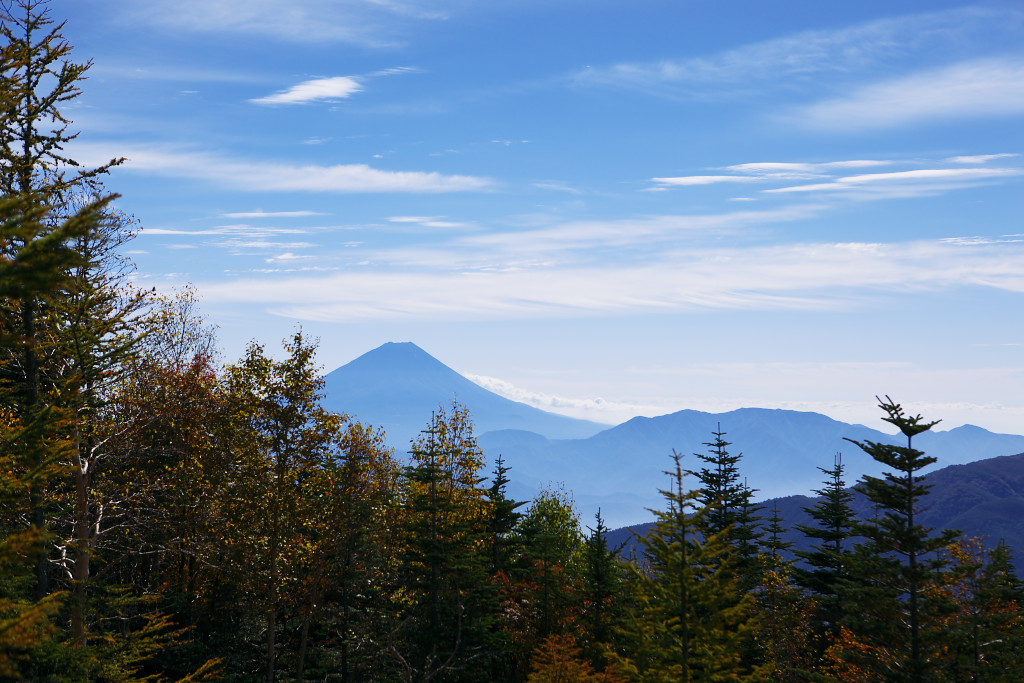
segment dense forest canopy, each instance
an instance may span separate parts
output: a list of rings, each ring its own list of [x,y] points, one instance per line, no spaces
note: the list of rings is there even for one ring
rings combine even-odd
[[[488,473],[466,409],[441,405],[405,455],[387,449],[381,431],[321,407],[323,383],[313,343],[299,332],[286,341],[279,359],[255,341],[237,362],[220,363],[214,333],[188,290],[168,297],[134,287],[121,248],[136,230],[131,218],[118,213],[101,181],[109,166],[85,169],[64,154],[75,134],[60,108],[77,96],[89,64],[76,62],[45,2],[19,0],[4,6],[0,52],[0,183],[0,530],[0,679],[64,681],[218,680],[316,681],[1016,681],[1024,667],[1024,601],[1008,548],[922,527],[918,518],[930,487],[919,471],[932,461],[912,440],[933,426],[886,397],[882,415],[905,437],[905,445],[855,444],[889,469],[884,477],[865,477],[857,486],[875,505],[869,520],[853,515],[841,461],[826,469],[812,524],[799,528],[814,544],[794,559],[780,536],[786,520],[756,505],[722,426],[696,455],[668,457],[662,509],[636,557],[608,547],[604,522],[581,523],[569,492],[551,488],[530,501],[513,501],[507,491],[509,464],[500,459]]]

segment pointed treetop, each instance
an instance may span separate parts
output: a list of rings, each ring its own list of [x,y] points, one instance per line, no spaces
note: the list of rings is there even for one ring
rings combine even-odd
[[[882,419],[897,427],[908,438],[927,431],[940,422],[940,420],[929,422],[922,422],[923,419],[921,415],[910,417],[904,413],[901,405],[896,403],[887,395],[884,400],[876,396],[880,406],[888,415]]]

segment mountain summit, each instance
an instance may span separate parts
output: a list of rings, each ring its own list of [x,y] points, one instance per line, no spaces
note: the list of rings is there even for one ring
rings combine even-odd
[[[385,428],[390,444],[401,452],[429,424],[432,412],[455,401],[469,409],[477,435],[494,430],[513,429],[534,432],[553,439],[572,439],[589,437],[609,426],[557,415],[500,396],[470,381],[411,342],[388,342],[327,374],[324,406],[331,410],[350,414],[363,423]]]

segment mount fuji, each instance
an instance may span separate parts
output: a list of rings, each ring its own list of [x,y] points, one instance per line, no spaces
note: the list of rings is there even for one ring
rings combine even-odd
[[[609,425],[561,416],[504,398],[470,381],[411,342],[388,342],[326,375],[326,396],[323,406],[336,412],[347,413],[367,424],[385,428],[388,443],[399,452],[407,450],[410,442],[429,425],[433,412],[441,406],[448,407],[454,401],[468,408],[478,435],[494,430],[513,429],[538,434],[550,439],[576,439],[589,437],[609,427]]]

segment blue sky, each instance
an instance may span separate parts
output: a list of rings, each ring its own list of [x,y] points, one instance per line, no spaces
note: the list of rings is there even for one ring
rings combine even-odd
[[[411,341],[490,388],[543,407],[607,422],[689,408],[717,411],[752,405],[810,410],[878,426],[874,395],[887,394],[949,428],[968,421],[997,431],[1024,432],[1024,224],[1024,11],[1018,3],[623,0],[507,0],[503,2],[371,0],[55,0],[51,5],[80,59],[94,62],[83,96],[67,108],[81,134],[70,153],[85,163],[128,157],[107,181],[143,229],[129,247],[141,282],[161,288],[195,284],[230,359],[252,338],[273,346],[299,326],[321,339],[320,360],[329,370],[386,341]]]

